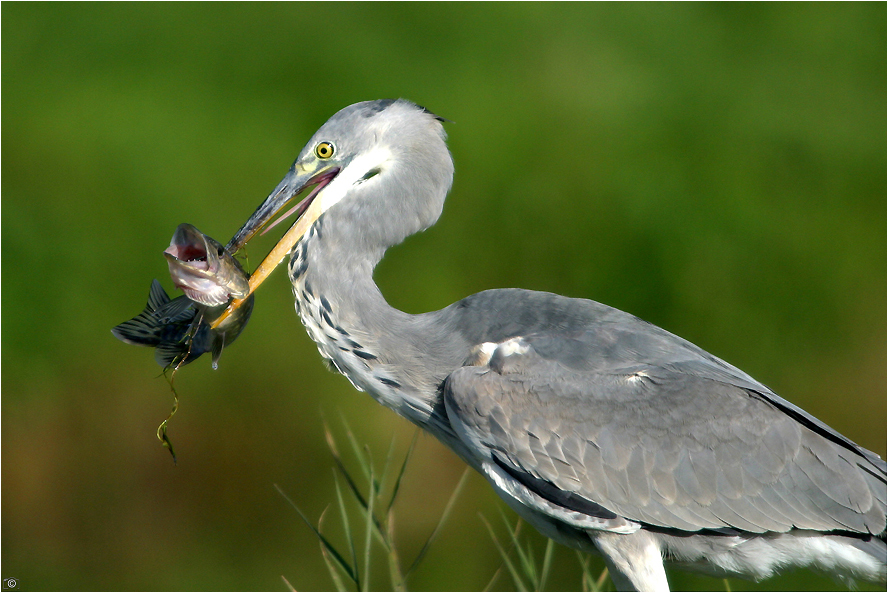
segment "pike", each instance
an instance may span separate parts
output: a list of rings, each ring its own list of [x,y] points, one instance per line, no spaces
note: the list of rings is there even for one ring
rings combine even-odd
[[[164,251],[174,283],[186,293],[172,300],[156,279],[152,282],[146,307],[139,315],[118,325],[111,330],[114,336],[126,343],[156,348],[155,359],[164,368],[188,364],[209,351],[212,355],[212,367],[216,369],[223,349],[239,336],[249,319],[253,308],[253,297],[249,292],[249,275],[235,258],[219,243],[189,224],[182,224],[175,231],[169,247]],[[235,314],[220,320],[230,300],[240,298],[243,304]]]

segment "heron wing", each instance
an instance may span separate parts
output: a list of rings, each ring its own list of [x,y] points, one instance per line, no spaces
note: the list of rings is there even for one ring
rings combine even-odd
[[[576,332],[547,331],[480,347],[474,360],[449,375],[444,385],[444,403],[455,432],[495,470],[506,494],[517,496],[527,490],[555,507],[611,521],[604,528],[626,529],[611,516],[657,528],[687,531],[738,530],[749,532],[784,532],[794,528],[879,534],[885,531],[885,464],[877,456],[860,448],[785,401],[746,374],[661,329],[624,320],[619,323],[605,323]],[[544,504],[536,504],[537,511],[547,512]]]

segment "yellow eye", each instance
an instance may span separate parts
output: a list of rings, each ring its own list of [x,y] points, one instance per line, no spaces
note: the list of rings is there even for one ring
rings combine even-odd
[[[320,158],[325,159],[332,157],[334,153],[334,146],[329,142],[322,142],[317,145],[315,151],[316,155]]]

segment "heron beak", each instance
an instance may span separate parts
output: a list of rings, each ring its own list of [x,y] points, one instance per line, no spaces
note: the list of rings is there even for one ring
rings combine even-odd
[[[296,162],[284,178],[235,235],[225,248],[232,252],[239,250],[265,226],[267,230],[295,212],[299,214],[298,218],[254,271],[249,280],[249,293],[242,299],[234,299],[220,317],[213,322],[211,327],[216,328],[235,311],[286,257],[311,226],[323,212],[315,199],[320,192],[339,172],[339,167],[306,167]],[[291,200],[311,185],[315,186],[306,198],[272,224],[271,221]]]

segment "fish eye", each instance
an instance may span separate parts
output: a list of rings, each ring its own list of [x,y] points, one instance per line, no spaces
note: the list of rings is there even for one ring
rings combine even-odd
[[[332,157],[334,153],[334,147],[332,143],[328,142],[322,142],[317,145],[315,150],[315,154],[320,158],[325,159]]]
[[[221,257],[224,253],[224,248],[220,246],[220,247],[217,248],[217,255]]]

